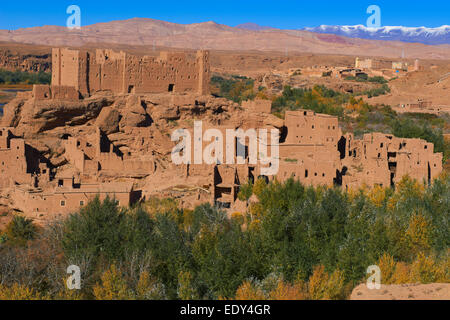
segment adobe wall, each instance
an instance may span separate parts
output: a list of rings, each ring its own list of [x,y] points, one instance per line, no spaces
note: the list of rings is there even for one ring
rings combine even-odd
[[[101,171],[113,175],[125,175],[144,174],[151,173],[154,169],[155,165],[153,160],[144,157],[138,158],[124,158],[116,153],[114,149],[114,145],[110,142],[106,135],[97,127],[90,144],[85,137],[68,137],[64,144],[65,148],[65,152],[64,157],[78,170],[80,174],[87,175],[94,175]]]
[[[333,182],[336,175],[336,165],[332,158],[331,160],[318,161],[314,158],[305,158],[301,159],[294,159],[282,160],[279,166],[279,170],[276,178],[280,181],[284,181],[292,177],[305,185],[333,185]]]
[[[68,86],[63,86],[51,85],[53,86],[45,85],[33,85],[31,96],[33,98],[36,100],[49,100],[53,99],[60,100],[65,100],[74,101],[79,100],[79,93],[74,87]]]
[[[322,145],[327,145],[336,148],[341,132],[338,125],[338,118],[321,114],[316,115],[313,111],[307,110],[302,110],[300,111],[286,111],[285,116],[285,125],[288,131],[286,140],[286,144],[296,145],[313,145],[317,144]]]
[[[236,165],[221,164],[213,166],[213,180],[212,201],[213,203],[226,208],[230,208],[232,204],[236,201],[239,190],[239,185],[245,183],[249,180],[256,180],[257,176],[255,176],[256,172],[251,172],[255,169],[247,165]]]
[[[25,155],[25,143],[23,139],[16,138],[12,138],[11,131],[7,128],[0,128],[0,173],[9,175],[14,178],[23,178],[23,175],[27,175],[27,163]],[[28,175],[26,179],[28,181]]]
[[[249,111],[261,113],[270,113],[271,111],[271,107],[272,103],[271,100],[259,99],[254,99],[256,100],[252,100],[242,101],[242,106],[244,109],[248,109]]]
[[[119,202],[119,206],[130,206],[132,198],[132,189],[124,188],[121,184],[105,183],[107,184],[85,185],[81,185],[77,187],[70,186],[66,187],[57,187],[51,192],[46,193],[27,190],[17,186],[12,196],[19,209],[25,212],[30,213],[36,218],[47,218],[67,215],[76,211],[98,196],[101,201],[108,197]]]
[[[11,128],[0,127],[0,181],[1,179],[0,188],[11,186],[15,183],[28,184],[37,184],[40,178],[42,182],[49,179],[49,171],[45,164],[40,164],[39,160],[36,156],[25,143],[24,139],[12,136]],[[32,174],[40,175],[33,178]]]
[[[358,69],[403,69],[408,66],[407,65],[406,63],[400,62],[387,61],[374,59],[363,59],[356,58],[355,61],[355,68]]]

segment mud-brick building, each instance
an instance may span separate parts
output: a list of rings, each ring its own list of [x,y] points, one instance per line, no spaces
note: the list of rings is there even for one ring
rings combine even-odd
[[[197,51],[194,58],[187,53],[171,52],[161,52],[159,57],[131,55],[123,51],[117,52],[112,50],[98,49],[94,52],[86,50],[75,50],[64,48],[53,48],[52,53],[52,84],[49,92],[41,88],[35,97],[41,99],[52,98],[73,97],[73,88],[82,97],[88,97],[98,91],[109,91],[115,94],[138,93],[187,92],[202,94],[209,94],[210,69],[209,51]]]
[[[81,174],[85,176],[95,176],[101,171],[104,175],[108,174],[115,177],[123,175],[135,176],[148,174],[152,171],[155,165],[153,161],[147,157],[143,156],[139,157],[125,157],[121,153],[111,142],[106,135],[96,126],[96,130],[91,140],[86,139],[86,137],[69,137],[64,141],[65,151],[64,156],[67,160]]]
[[[30,188],[25,186],[15,186],[15,192],[11,194],[18,209],[37,219],[46,219],[60,217],[75,212],[92,200],[97,196],[101,201],[108,197],[116,201],[119,206],[127,207],[138,199],[138,195],[133,191],[133,184],[124,182],[84,184],[86,183],[76,183],[73,177],[58,179],[57,184],[54,188],[46,191],[34,188]]]
[[[362,139],[355,140],[352,134],[346,135],[346,147],[345,151],[346,155],[342,162],[342,185],[356,187],[365,184],[369,186],[378,185],[386,187],[395,185],[404,175],[408,175],[412,178],[429,183],[442,172],[442,153],[434,153],[434,145],[422,139],[415,139],[399,138],[392,135],[380,133],[371,133],[364,135]]]
[[[40,163],[40,159],[38,153],[25,143],[24,139],[14,136],[12,132],[13,128],[4,127],[0,127],[0,189],[12,186],[17,183],[23,184],[24,183],[38,186],[39,179],[42,181],[49,181],[50,177],[50,171],[45,163]]]

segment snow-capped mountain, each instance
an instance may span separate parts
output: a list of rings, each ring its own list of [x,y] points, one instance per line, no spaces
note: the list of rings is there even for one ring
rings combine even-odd
[[[363,25],[345,26],[332,26],[322,25],[318,27],[308,28],[304,28],[304,30],[313,32],[339,35],[349,37],[376,40],[387,40],[411,42],[415,42],[433,45],[444,44],[450,44],[450,25],[445,25],[436,28],[418,27],[386,26],[377,28],[369,28]]]

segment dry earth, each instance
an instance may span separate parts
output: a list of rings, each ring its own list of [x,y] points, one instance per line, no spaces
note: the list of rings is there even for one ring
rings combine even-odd
[[[389,285],[381,285],[380,289],[369,290],[365,284],[362,284],[356,287],[353,291],[350,298],[352,300],[450,300],[450,283],[433,283],[431,284],[411,284]]]

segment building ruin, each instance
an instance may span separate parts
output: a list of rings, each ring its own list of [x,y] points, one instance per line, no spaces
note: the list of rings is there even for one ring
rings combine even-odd
[[[236,202],[240,184],[249,180],[254,181],[259,177],[269,180],[276,179],[281,182],[291,178],[299,181],[303,184],[317,186],[323,185],[330,186],[336,185],[347,189],[360,187],[364,185],[369,186],[394,187],[406,174],[416,180],[430,184],[442,171],[442,153],[435,153],[433,144],[421,139],[398,138],[390,134],[378,133],[365,134],[361,139],[355,139],[352,133],[343,134],[338,125],[338,118],[330,115],[318,114],[309,110],[299,110],[295,111],[287,111],[285,115],[284,126],[281,131],[279,150],[279,170],[276,176],[267,177],[260,175],[259,166],[247,164],[243,165],[235,165],[219,164],[214,166],[213,187],[214,203],[230,209]]]
[[[112,50],[98,49],[93,52],[86,50],[74,50],[66,48],[52,48],[52,78],[51,85],[38,85],[33,88],[33,97],[40,100],[51,99],[74,100],[91,96],[97,92],[108,91],[114,94],[132,94],[170,92],[190,92],[202,95],[209,93],[210,70],[209,51],[201,50],[196,52],[194,59],[185,53],[171,52],[161,52],[159,57],[145,56],[141,57],[132,55],[123,51],[117,52]]]

